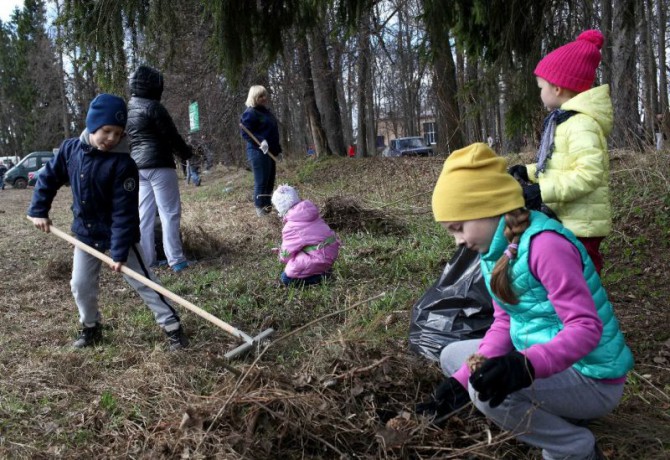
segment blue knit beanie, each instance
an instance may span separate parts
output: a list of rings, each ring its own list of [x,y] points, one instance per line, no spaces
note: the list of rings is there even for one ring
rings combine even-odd
[[[125,129],[127,118],[127,109],[125,101],[120,97],[104,93],[98,95],[91,101],[86,118],[86,127],[89,133],[93,133],[103,126],[108,125],[120,126]]]

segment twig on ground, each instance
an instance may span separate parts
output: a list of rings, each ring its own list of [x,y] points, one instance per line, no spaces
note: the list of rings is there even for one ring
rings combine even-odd
[[[670,396],[654,385],[651,381],[635,371],[631,372],[638,378],[642,380],[648,384],[662,395],[666,400],[670,400]]]
[[[390,359],[390,356],[385,356],[368,366],[352,369],[342,374],[332,377],[332,380],[340,380],[348,378],[357,374],[364,373],[373,369],[377,367],[385,362]]]

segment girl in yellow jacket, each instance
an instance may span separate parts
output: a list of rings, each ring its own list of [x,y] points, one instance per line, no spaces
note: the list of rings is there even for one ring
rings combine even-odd
[[[612,129],[613,121],[613,111],[608,84],[592,88],[595,78],[595,73],[601,59],[600,50],[605,39],[598,30],[586,30],[574,41],[554,50],[539,62],[534,72],[536,76],[542,102],[551,112],[544,122],[542,137],[536,160],[534,164],[513,166],[509,172],[532,184],[524,186],[524,196],[528,207],[538,206],[541,201],[554,211],[565,227],[571,230],[585,246],[599,274],[603,265],[603,259],[599,249],[601,242],[610,231],[612,219],[609,192],[609,158],[606,138]]]

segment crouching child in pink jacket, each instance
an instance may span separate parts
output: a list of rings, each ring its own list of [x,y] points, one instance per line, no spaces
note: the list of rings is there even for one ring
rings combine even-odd
[[[331,275],[333,265],[339,254],[340,241],[335,233],[320,216],[318,208],[310,200],[301,200],[293,187],[286,185],[280,185],[273,193],[271,201],[284,223],[281,248],[278,249],[280,261],[286,264],[285,270],[281,273],[281,280],[284,285],[311,285],[319,283]]]

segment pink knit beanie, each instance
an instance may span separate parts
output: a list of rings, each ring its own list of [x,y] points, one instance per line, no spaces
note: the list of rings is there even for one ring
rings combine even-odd
[[[591,88],[595,80],[595,72],[601,60],[600,50],[604,42],[604,38],[601,32],[597,30],[588,30],[581,33],[575,41],[560,47],[551,52],[539,62],[534,71],[535,75],[544,79],[553,85],[577,92],[582,92]]]

